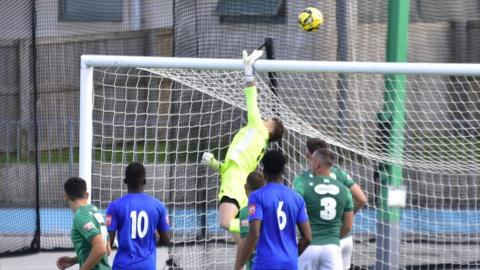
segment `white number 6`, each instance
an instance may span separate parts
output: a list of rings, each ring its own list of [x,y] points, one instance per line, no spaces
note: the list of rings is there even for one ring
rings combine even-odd
[[[284,202],[282,201],[280,201],[278,206],[277,209],[277,218],[280,231],[281,230],[283,230],[286,226],[287,221],[287,217],[285,213],[285,212],[282,211],[282,209]]]

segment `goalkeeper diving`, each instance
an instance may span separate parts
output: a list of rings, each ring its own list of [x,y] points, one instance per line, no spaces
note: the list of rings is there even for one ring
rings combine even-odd
[[[240,209],[247,205],[248,199],[244,187],[248,175],[256,169],[265,152],[268,142],[273,142],[281,139],[284,131],[283,123],[277,118],[271,118],[264,121],[261,116],[257,103],[257,90],[255,84],[255,75],[254,64],[263,54],[263,50],[255,50],[249,55],[244,49],[243,57],[245,81],[246,85],[244,89],[247,111],[247,125],[240,129],[234,137],[228,149],[224,163],[217,161],[211,153],[204,153],[202,157],[202,163],[219,172],[221,184],[218,197],[220,202],[219,209],[219,223],[221,227],[237,234],[240,232],[240,223],[237,217]]]

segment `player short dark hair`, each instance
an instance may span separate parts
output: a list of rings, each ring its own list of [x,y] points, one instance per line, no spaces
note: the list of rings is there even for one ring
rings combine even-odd
[[[283,124],[279,118],[275,117],[274,117],[269,120],[273,121],[273,129],[269,134],[269,142],[273,142],[278,141],[282,138],[285,131],[284,125]]]
[[[315,152],[316,150],[321,149],[328,149],[329,147],[328,143],[325,141],[321,139],[317,138],[308,138],[306,142],[306,147],[309,153],[311,154]]]
[[[135,189],[141,188],[145,183],[146,171],[144,166],[140,163],[136,162],[131,162],[127,167],[125,171],[125,177],[124,181],[128,188]]]
[[[277,150],[270,150],[265,153],[265,154],[262,160],[263,170],[264,174],[267,179],[267,180],[282,174],[286,163],[286,159],[285,158],[281,152]]]
[[[257,172],[251,172],[247,177],[247,184],[252,192],[260,188],[265,185],[265,180],[262,174]]]
[[[82,199],[86,197],[87,187],[86,181],[79,177],[70,177],[64,184],[64,191],[71,201],[72,200]]]
[[[320,162],[322,165],[330,167],[333,165],[334,159],[335,158],[334,154],[331,150],[324,148],[320,148],[322,149],[318,149],[313,152],[312,157]]]

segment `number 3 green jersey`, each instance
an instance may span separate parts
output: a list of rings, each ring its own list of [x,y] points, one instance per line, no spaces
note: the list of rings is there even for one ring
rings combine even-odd
[[[340,228],[342,227],[343,213],[353,211],[353,203],[350,191],[340,182],[331,177],[315,176],[309,172],[302,173],[302,175],[295,177],[293,184],[296,191],[304,198],[310,223],[312,230],[312,245],[323,245],[332,244],[339,245],[340,241]]]

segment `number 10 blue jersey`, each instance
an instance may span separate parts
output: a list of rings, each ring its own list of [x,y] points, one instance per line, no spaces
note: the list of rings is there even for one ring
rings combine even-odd
[[[169,230],[167,210],[163,204],[158,200],[147,194],[141,193],[130,193],[110,203],[106,213],[106,221],[108,231],[117,231],[118,247],[117,251],[113,264],[113,269],[156,269],[156,244],[155,231],[164,232]]]

